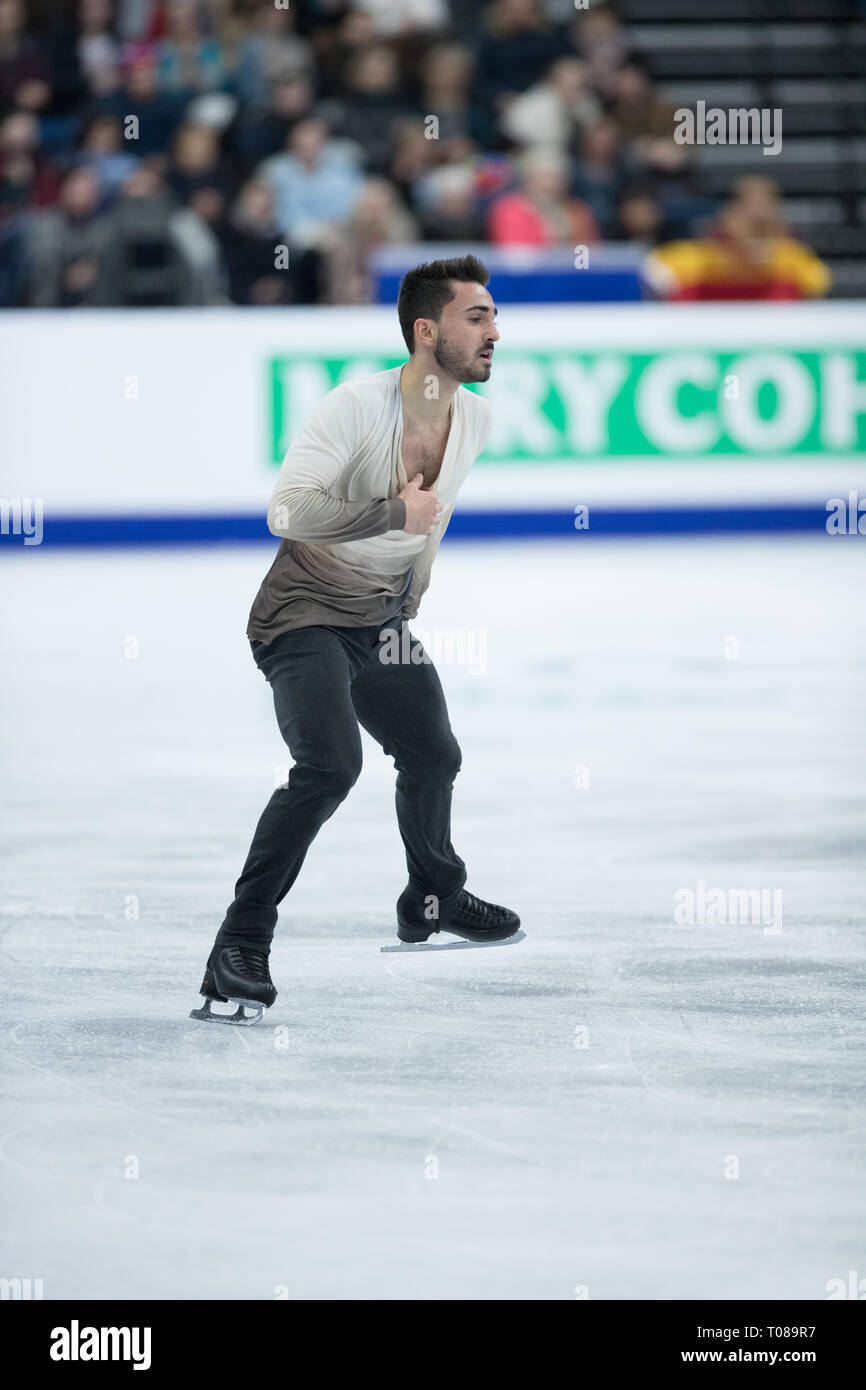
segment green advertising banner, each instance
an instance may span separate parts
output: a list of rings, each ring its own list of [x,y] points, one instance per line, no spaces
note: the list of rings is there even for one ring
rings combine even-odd
[[[693,459],[705,456],[773,457],[794,454],[850,454],[866,448],[866,352],[847,347],[813,350],[778,347],[721,351],[694,347],[639,353],[609,349],[593,353],[558,349],[550,352],[497,350],[493,376],[479,389],[494,408],[494,427],[480,463],[568,462],[577,459],[652,457]],[[269,360],[271,459],[278,466],[293,435],[319,399],[340,382],[390,368],[405,360],[405,354],[331,357],[298,353]]]

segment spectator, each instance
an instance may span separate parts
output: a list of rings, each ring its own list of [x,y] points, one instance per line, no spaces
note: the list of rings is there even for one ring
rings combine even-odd
[[[0,226],[9,221],[15,214],[54,203],[59,193],[61,180],[57,170],[39,151],[40,132],[38,119],[32,113],[21,111],[8,115],[0,124]]]
[[[96,304],[124,307],[149,307],[216,303],[223,299],[218,244],[211,230],[191,210],[174,208],[164,183],[153,166],[141,164],[124,184],[119,198],[109,216],[108,237],[100,278],[94,297]]]
[[[623,181],[617,128],[611,120],[604,118],[583,132],[580,143],[579,158],[576,163],[571,185],[571,193],[590,207],[605,238],[614,234],[615,212]]]
[[[515,171],[511,160],[507,155],[483,151],[476,163],[475,175],[480,206],[486,217],[495,201],[503,194],[511,190],[513,186]]]
[[[138,159],[123,139],[123,134],[119,119],[107,114],[96,114],[88,122],[81,137],[79,161],[81,166],[90,169],[95,175],[100,185],[100,205],[104,211],[114,200],[121,186],[138,165]]]
[[[438,137],[446,159],[450,157],[449,142],[456,137],[469,137],[484,145],[492,141],[494,134],[493,123],[474,100],[471,89],[474,61],[469,47],[454,43],[440,43],[430,48],[425,54],[421,68],[422,91],[420,101],[420,112],[423,118],[434,114],[438,122]]]
[[[626,189],[622,194],[617,205],[614,234],[617,239],[640,243],[648,247],[656,245],[660,239],[664,218],[663,210],[651,189],[637,186]]]
[[[488,236],[493,243],[501,245],[529,245],[546,246],[590,244],[600,239],[598,227],[589,205],[568,196],[569,162],[560,150],[551,147],[547,149],[536,148],[524,155],[520,161],[522,176],[520,191],[505,194],[493,203],[488,218]]]
[[[327,244],[326,271],[326,300],[330,303],[360,304],[371,302],[372,292],[368,263],[371,252],[385,243],[417,240],[418,226],[388,179],[373,177],[365,181],[354,210],[343,226],[331,229]]]
[[[11,220],[6,226],[0,220],[0,308],[10,308],[25,307],[27,303],[27,270],[24,220]]]
[[[560,57],[553,65],[543,79],[510,102],[500,118],[500,128],[512,141],[523,147],[551,144],[570,152],[582,131],[597,122],[601,115],[600,103],[587,84],[585,65],[573,56]]]
[[[289,136],[287,152],[266,160],[259,171],[273,189],[278,222],[287,238],[308,245],[314,245],[326,224],[341,221],[348,217],[356,204],[363,181],[354,149],[337,140],[329,139],[327,124],[312,116],[297,123]]]
[[[180,205],[192,208],[203,220],[212,225],[218,223],[225,214],[229,192],[229,180],[221,165],[219,135],[213,128],[188,121],[180,127],[174,136],[172,162],[166,175],[167,186]]]
[[[590,8],[576,12],[571,22],[569,38],[572,51],[586,63],[590,86],[605,99],[612,96],[616,73],[630,60],[630,46],[626,33],[609,5],[593,3]]]
[[[319,93],[325,97],[342,98],[345,93],[343,77],[353,54],[372,45],[376,40],[372,15],[365,10],[353,9],[339,17],[339,22],[319,29],[311,36],[315,54]]]
[[[120,47],[112,31],[111,0],[79,0],[77,52],[80,70],[90,91],[94,93],[104,93],[113,89],[116,84],[120,60]]]
[[[154,22],[155,0],[119,0],[117,19],[117,32],[122,41],[135,42],[145,41],[149,36],[149,31]]]
[[[712,235],[702,240],[671,242],[657,248],[648,258],[647,271],[656,292],[672,300],[785,300],[825,296],[831,278],[825,264],[806,247],[789,236],[781,216],[778,190],[770,179],[749,176],[738,181],[728,205],[723,209]]]
[[[198,20],[196,0],[168,0],[166,11],[167,35],[159,45],[158,82],[160,91],[189,97],[198,93],[221,89],[225,76],[221,44],[213,37],[203,37]]]
[[[274,83],[267,108],[245,105],[241,107],[227,135],[227,147],[244,161],[258,161],[276,153],[284,148],[290,132],[298,121],[311,113],[314,93],[310,79],[301,75]]]
[[[43,148],[67,152],[78,134],[77,117],[86,88],[80,64],[77,44],[78,30],[75,13],[78,0],[66,0],[61,4],[44,0],[45,9],[42,13],[39,0],[25,0],[25,12],[29,17],[26,32],[31,41],[37,42],[48,64],[49,101],[40,109]]]
[[[427,179],[424,212],[420,215],[424,240],[481,242],[485,236],[485,220],[481,210],[475,172],[472,166],[467,164],[448,164],[434,171]]]
[[[483,11],[481,19],[482,30],[478,53],[477,84],[483,104],[501,113],[513,97],[538,80],[558,56],[562,46],[561,32],[547,20],[537,0],[495,0]]]
[[[420,32],[439,30],[447,26],[451,18],[446,0],[356,0],[357,7],[370,15],[374,31],[377,36],[394,37],[407,34],[416,35]]]
[[[393,144],[393,128],[396,121],[410,112],[410,103],[401,87],[399,68],[394,50],[384,44],[375,44],[356,53],[350,63],[346,76],[348,91],[346,99],[340,104],[340,115],[335,127],[335,133],[361,142],[369,171],[374,174],[386,171]]]
[[[93,105],[101,109],[107,108],[112,98],[118,97],[122,89],[123,81],[123,66],[122,59],[119,55],[117,61],[111,64],[92,66],[85,75],[85,98],[90,98]],[[120,114],[119,104],[116,114]]]
[[[670,135],[662,135],[633,140],[628,147],[623,169],[629,183],[651,186],[664,214],[664,222],[669,234],[689,236],[694,222],[714,214],[717,206],[715,201],[695,194],[692,187],[694,168],[692,151],[686,147],[677,145]]]
[[[38,113],[48,107],[51,98],[50,65],[46,51],[36,39],[24,33],[25,13],[22,0],[0,0],[0,116],[15,108]]]
[[[72,170],[64,179],[56,207],[34,214],[29,237],[29,302],[36,307],[73,307],[92,302],[109,240],[107,219],[100,212],[100,187],[96,176],[91,170],[81,167]]]
[[[428,138],[424,124],[417,118],[406,118],[398,121],[393,128],[393,149],[388,172],[391,179],[403,196],[408,206],[416,206],[417,189],[421,180],[439,163],[440,147],[437,141]]]
[[[259,108],[267,108],[271,102],[275,88],[280,83],[291,83],[301,79],[309,80],[314,73],[313,54],[309,42],[296,34],[294,12],[290,9],[278,9],[271,3],[264,3],[257,8],[251,29],[240,43],[234,78],[235,90],[242,101]]]
[[[648,74],[642,66],[632,61],[612,76],[612,94],[610,115],[617,127],[622,139],[646,139],[650,137],[664,137],[673,144],[674,122],[674,108],[672,104],[662,99],[653,91]]]
[[[97,108],[104,113],[116,116],[123,124],[125,138],[130,130],[130,144],[140,158],[162,154],[169,146],[174,133],[182,118],[185,104],[184,100],[159,92],[155,50],[151,47],[139,45],[133,48],[129,57],[124,85],[119,91],[104,97],[97,104]],[[135,117],[137,124],[133,126],[126,124],[129,116]]]
[[[671,134],[643,136],[631,139],[627,147],[626,164],[630,170],[639,171],[643,178],[664,181],[673,188],[689,182],[691,174],[691,157],[688,148],[676,143]]]
[[[275,213],[272,189],[263,179],[252,179],[244,185],[231,209],[221,235],[227,270],[229,294],[233,302],[258,306],[316,302],[318,295],[318,258],[315,252],[298,250],[281,244],[281,233]]]

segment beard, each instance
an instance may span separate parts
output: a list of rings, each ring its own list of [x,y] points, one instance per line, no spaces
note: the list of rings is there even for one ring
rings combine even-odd
[[[476,354],[469,354],[453,345],[449,340],[440,335],[433,352],[434,360],[444,374],[462,384],[486,381],[490,375],[492,363],[484,360]]]

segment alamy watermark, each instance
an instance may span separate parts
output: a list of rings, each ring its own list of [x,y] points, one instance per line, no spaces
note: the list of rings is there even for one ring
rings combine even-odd
[[[57,1361],[131,1361],[135,1371],[149,1369],[151,1364],[151,1327],[123,1327],[87,1326],[81,1327],[77,1319],[72,1319],[70,1327],[58,1326],[51,1330],[52,1342],[49,1353],[51,1359]]]
[[[829,1301],[850,1299],[848,1300],[862,1301],[866,1300],[866,1278],[860,1276],[858,1270],[848,1270],[847,1280],[839,1277],[829,1279],[824,1286]]]
[[[487,628],[443,628],[421,629],[414,635],[405,622],[401,629],[386,626],[382,629],[378,657],[383,664],[454,664],[464,666],[474,675],[485,674],[487,655]]]
[[[697,100],[695,112],[688,108],[678,108],[673,115],[675,120],[674,139],[678,145],[728,145],[761,144],[764,157],[778,155],[782,148],[782,108],[708,108],[705,101]]]
[[[44,1300],[44,1278],[7,1278],[0,1278],[0,1301],[15,1301]]]
[[[24,545],[38,545],[42,543],[43,535],[43,500],[39,498],[0,498],[0,534],[24,535]]]
[[[708,888],[705,881],[699,880],[694,888],[680,888],[675,891],[673,919],[677,926],[714,925],[762,925],[763,935],[776,935],[782,932],[782,888]]]
[[[826,532],[831,535],[866,535],[866,497],[860,499],[856,490],[852,489],[848,493],[847,500],[840,497],[832,497],[826,502],[825,509],[829,514],[825,523]]]

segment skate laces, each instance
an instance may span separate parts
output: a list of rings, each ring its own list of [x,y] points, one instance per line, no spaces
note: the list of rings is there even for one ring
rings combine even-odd
[[[495,905],[485,903],[472,894],[463,889],[462,897],[459,904],[459,911],[461,916],[465,916],[482,924],[492,922],[500,911]]]
[[[269,972],[268,958],[265,953],[248,948],[232,947],[230,951],[230,959],[232,966],[236,969],[241,968],[244,973],[261,982],[272,984]]]

